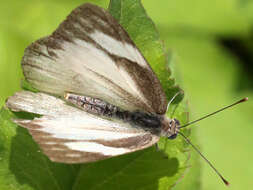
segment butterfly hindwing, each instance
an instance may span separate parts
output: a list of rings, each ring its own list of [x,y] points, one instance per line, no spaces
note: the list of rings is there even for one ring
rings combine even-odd
[[[52,161],[66,163],[78,163],[91,162],[136,151],[149,147],[158,141],[159,137],[152,135],[153,134],[132,130],[115,130],[107,131],[111,127],[108,125],[93,125],[93,127],[88,126],[86,122],[82,123],[78,123],[78,126],[72,123],[72,118],[49,118],[43,117],[43,118],[30,121],[24,120],[15,120],[15,123],[28,129],[33,138],[40,146],[43,151]]]
[[[53,161],[67,163],[77,163],[90,162],[128,153],[143,149],[153,145],[159,140],[159,137],[143,130],[137,127],[121,121],[110,118],[104,118],[91,114],[67,104],[62,100],[43,93],[36,93],[25,91],[17,93],[8,99],[6,104],[12,111],[24,111],[38,114],[44,116],[30,120],[18,119],[14,120],[15,123],[28,129],[34,140],[38,143],[45,154]]]

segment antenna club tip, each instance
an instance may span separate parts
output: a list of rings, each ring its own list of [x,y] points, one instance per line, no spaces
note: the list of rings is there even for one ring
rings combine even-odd
[[[222,179],[226,186],[230,186],[230,183],[226,180],[223,178]]]
[[[247,101],[248,101],[248,97],[246,97],[242,99],[237,103],[241,103]]]

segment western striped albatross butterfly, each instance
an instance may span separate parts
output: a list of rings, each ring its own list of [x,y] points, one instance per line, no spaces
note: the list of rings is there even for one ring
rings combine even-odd
[[[165,115],[168,106],[175,97],[168,103],[164,92],[158,79],[145,59],[121,25],[104,9],[87,3],[74,10],[52,35],[38,40],[30,45],[25,51],[22,63],[23,72],[27,81],[40,92],[36,93],[28,91],[18,92],[7,100],[6,104],[9,109],[16,112],[22,111],[42,115],[31,120],[23,119],[14,119],[16,124],[28,129],[34,140],[38,143],[45,154],[54,162],[71,163],[80,163],[91,162],[144,149],[157,143],[160,137],[163,136],[173,139],[179,134],[192,144],[180,131],[180,129],[247,99],[244,99],[195,121],[182,126],[177,119],[169,119]],[[227,185],[228,183],[212,165],[208,160],[207,162]],[[192,145],[205,160],[206,158]]]

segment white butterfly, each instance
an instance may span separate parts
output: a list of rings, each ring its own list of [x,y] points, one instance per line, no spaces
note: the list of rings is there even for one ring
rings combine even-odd
[[[73,11],[52,35],[41,39],[30,45],[26,50],[22,62],[23,71],[26,79],[32,86],[42,92],[36,93],[28,91],[19,92],[8,99],[6,105],[13,111],[23,111],[42,115],[40,117],[29,120],[20,119],[14,121],[19,125],[28,129],[30,133],[46,155],[53,161],[67,163],[77,163],[90,162],[139,150],[152,146],[163,136],[175,138],[179,130],[179,122],[175,119],[166,118],[167,100],[159,81],[148,63],[125,31],[106,10],[91,4],[84,4]]]

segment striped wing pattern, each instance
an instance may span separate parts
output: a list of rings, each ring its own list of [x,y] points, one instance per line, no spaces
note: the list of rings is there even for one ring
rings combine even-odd
[[[133,111],[138,110],[160,114],[165,114],[167,103],[166,98],[159,81],[152,70],[150,66],[140,52],[123,28],[117,22],[106,10],[91,4],[84,4],[73,11],[52,35],[41,39],[32,44],[26,49],[22,64],[23,70],[27,81],[40,91],[63,97],[65,91],[90,97],[98,98],[122,108],[126,110]]]
[[[126,123],[116,120],[108,119],[93,115],[68,105],[62,100],[43,93],[35,93],[27,91],[22,91],[9,98],[6,104],[8,107],[14,111],[24,111],[38,114],[44,116],[30,120],[26,120],[18,119],[14,120],[15,123],[28,129],[30,133],[46,155],[53,161],[67,163],[78,163],[91,162],[107,158],[140,150],[151,146],[159,140],[159,137]]]
[[[33,43],[26,49],[22,62],[22,67],[26,80],[35,88],[44,93],[36,93],[25,91],[19,92],[8,99],[6,105],[13,111],[23,111],[41,115],[41,117],[29,120],[21,119],[13,120],[19,125],[28,129],[30,133],[46,155],[53,161],[67,163],[77,163],[90,162],[132,152],[146,148],[156,143],[159,137],[129,123],[88,113],[75,107],[69,105],[62,99],[66,92],[100,99],[128,111],[141,111],[164,115],[166,111],[167,101],[159,81],[148,63],[125,31],[106,10],[91,4],[84,4],[73,11],[54,33]]]

